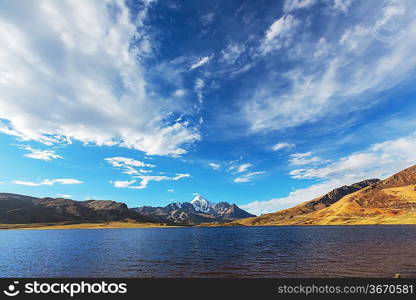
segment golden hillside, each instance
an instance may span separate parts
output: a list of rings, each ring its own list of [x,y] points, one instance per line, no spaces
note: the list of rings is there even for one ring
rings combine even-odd
[[[292,208],[269,214],[258,217],[243,219],[233,223],[233,225],[244,225],[248,226],[263,225],[350,225],[383,224],[416,224],[416,165],[398,173],[382,181],[372,180],[362,182],[355,184],[355,188],[360,185],[363,188],[354,190],[354,185],[340,188],[347,194],[341,197],[333,197],[332,201],[322,201],[335,193],[339,192],[339,188],[323,196],[307,202],[302,203]]]

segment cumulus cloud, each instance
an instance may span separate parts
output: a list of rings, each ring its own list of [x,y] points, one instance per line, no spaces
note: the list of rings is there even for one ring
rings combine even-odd
[[[37,141],[48,145],[76,140],[89,144],[126,147],[142,151],[151,155],[180,155],[187,152],[186,145],[200,139],[199,133],[188,122],[174,122],[166,119],[167,112],[180,113],[183,108],[145,90],[148,84],[144,72],[146,58],[152,54],[153,41],[147,30],[146,20],[153,1],[144,1],[137,17],[131,18],[129,10],[123,1],[24,1],[4,1],[0,3],[0,39],[2,43],[0,50],[0,131],[26,141]]]
[[[272,212],[294,206],[300,202],[307,201],[327,193],[333,189],[344,185],[348,185],[363,180],[373,178],[385,179],[387,177],[408,167],[416,164],[416,158],[415,154],[416,144],[416,134],[375,144],[362,151],[352,153],[335,161],[330,162],[322,166],[302,169],[296,169],[291,172],[292,177],[298,179],[313,179],[321,181],[306,188],[296,190],[292,192],[286,197],[272,199],[268,201],[256,201],[240,207],[252,213],[259,215],[259,214]]]
[[[63,157],[57,154],[56,154],[54,150],[45,150],[35,149],[28,145],[19,145],[19,148],[23,149],[30,152],[31,153],[24,154],[24,156],[29,158],[47,161],[63,158]]]
[[[234,182],[239,183],[243,183],[250,182],[252,179],[252,177],[263,174],[266,172],[260,171],[256,172],[251,172],[240,176],[234,179]]]
[[[61,184],[65,185],[76,184],[82,184],[83,182],[79,180],[75,179],[46,179],[39,182],[35,182],[18,180],[13,181],[13,183],[20,185],[33,186],[40,186],[44,185],[51,186],[55,184]]]
[[[274,151],[278,151],[281,150],[285,148],[291,148],[295,147],[295,144],[283,142],[279,143],[278,143],[272,146],[272,150]]]

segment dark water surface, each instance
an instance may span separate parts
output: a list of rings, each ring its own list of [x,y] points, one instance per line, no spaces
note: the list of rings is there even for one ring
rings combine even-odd
[[[214,228],[159,228],[125,229],[21,230],[0,231],[0,277],[345,277],[392,277],[396,272],[406,276],[416,277],[416,226],[333,226],[329,227],[236,227]]]

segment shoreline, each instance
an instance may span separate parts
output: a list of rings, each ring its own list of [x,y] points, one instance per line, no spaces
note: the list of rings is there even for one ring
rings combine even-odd
[[[64,222],[60,223],[43,223],[21,224],[0,224],[0,230],[48,230],[71,229],[106,229],[129,228],[170,228],[183,227],[185,226],[173,225],[169,225],[161,223],[144,223],[122,222],[107,222],[87,223],[89,222],[81,223],[67,223]]]
[[[216,228],[219,227],[327,227],[346,226],[350,227],[359,226],[373,227],[384,226],[416,226],[416,224],[367,224],[293,224],[280,224],[248,225],[241,224],[225,225],[227,224],[220,225],[216,224],[210,225],[211,224],[195,225],[169,225],[161,223],[144,223],[122,222],[101,222],[99,223],[44,223],[22,224],[0,224],[0,230],[40,230],[85,229],[112,229],[145,228],[175,228],[198,227]]]

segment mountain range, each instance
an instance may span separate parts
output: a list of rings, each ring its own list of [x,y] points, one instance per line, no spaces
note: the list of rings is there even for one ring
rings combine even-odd
[[[129,208],[124,203],[106,200],[96,200],[78,201],[61,198],[39,198],[15,194],[5,193],[0,193],[0,223],[7,224],[57,223],[58,222],[77,222],[75,223],[127,221],[142,223],[163,223],[167,225],[193,225],[201,223],[220,222],[232,221],[241,218],[253,217],[254,216],[244,211],[234,204],[230,204],[226,202],[217,203],[213,203],[198,195],[190,202],[182,202],[169,204],[165,207],[150,207],[146,206],[137,208]]]
[[[335,189],[327,194],[312,200],[300,204],[294,207],[273,213],[263,215],[258,217],[248,218],[229,223],[228,225],[242,225],[246,226],[271,225],[355,225],[386,224],[416,224],[416,166],[412,166],[384,180],[372,179],[359,182],[349,186],[345,186]]]
[[[237,205],[226,202],[214,203],[209,201],[200,195],[196,195],[191,202],[184,202],[172,203],[164,207],[156,207],[144,206],[131,209],[146,217],[156,218],[160,222],[172,222],[176,224],[195,224],[217,222],[223,222],[255,216],[239,208]]]
[[[0,224],[14,224],[57,223],[68,222],[74,224],[84,223],[121,222],[127,222],[166,225],[251,226],[298,225],[359,225],[382,224],[416,224],[416,166],[412,166],[383,180],[375,179],[364,180],[351,185],[339,187],[322,196],[297,205],[291,208],[257,217],[243,210],[236,205],[225,202],[214,203],[199,195],[195,196],[191,202],[182,202],[172,203],[164,207],[157,207],[145,206],[133,208],[128,208],[126,204],[107,200],[96,200],[78,201],[60,198],[40,198],[8,193],[0,193]]]

